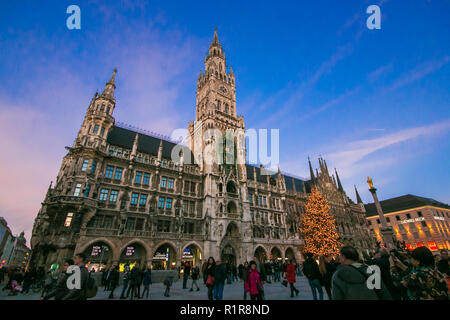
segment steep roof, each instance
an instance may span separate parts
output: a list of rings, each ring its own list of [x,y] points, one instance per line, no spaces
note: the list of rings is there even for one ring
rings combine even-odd
[[[449,205],[430,198],[426,198],[409,194],[402,196],[381,201],[380,200],[380,204],[384,214],[398,211],[411,209],[428,205],[448,209],[450,209]],[[365,204],[366,216],[370,217],[378,214],[374,203],[368,203],[370,204]]]
[[[137,151],[140,152],[152,155],[157,156],[160,143],[162,140],[162,157],[166,159],[171,159],[172,150],[177,144],[173,142],[168,141],[164,139],[155,137],[138,132],[123,128],[115,126],[108,133],[107,141],[109,144],[124,148],[131,149],[133,148],[133,145],[136,134],[139,134]],[[191,164],[193,164],[193,157],[192,153],[188,147],[183,147],[184,152],[188,152],[191,160]]]

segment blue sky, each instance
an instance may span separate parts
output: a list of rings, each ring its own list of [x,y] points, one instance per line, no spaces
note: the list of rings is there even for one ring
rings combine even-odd
[[[318,166],[316,158],[323,155],[331,169],[336,167],[347,192],[354,199],[353,187],[356,183],[364,202],[372,200],[365,181],[368,175],[372,177],[381,199],[412,193],[450,203],[450,78],[450,1],[379,1],[189,1],[2,1],[0,5],[0,123],[0,166],[0,214],[6,218],[15,233],[25,230],[29,238],[33,221],[50,181],[55,179],[67,146],[72,144],[89,102],[96,90],[101,90],[111,75],[113,67],[118,67],[115,120],[169,135],[175,128],[185,128],[195,115],[196,80],[216,25],[220,41],[236,76],[237,92],[237,112],[245,117],[247,128],[280,128],[280,160],[282,170],[308,178],[307,156]],[[368,30],[366,8],[372,4],[379,4],[382,16],[381,30]],[[81,30],[68,30],[66,9],[71,3],[81,7]]]

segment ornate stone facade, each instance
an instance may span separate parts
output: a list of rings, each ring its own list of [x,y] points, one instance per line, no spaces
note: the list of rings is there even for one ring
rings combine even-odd
[[[116,69],[101,95],[96,93],[90,103],[77,137],[64,158],[54,186],[50,186],[34,224],[31,242],[33,250],[32,263],[39,266],[59,262],[77,252],[86,252],[89,261],[100,265],[136,261],[158,268],[175,268],[184,260],[193,260],[195,264],[203,263],[210,256],[239,263],[256,257],[261,260],[268,258],[291,258],[301,262],[303,241],[297,231],[307,196],[315,184],[330,202],[344,243],[352,244],[362,251],[370,251],[373,246],[365,223],[364,206],[352,203],[343,190],[338,177],[330,176],[324,160],[319,159],[321,171],[314,174],[310,163],[311,179],[307,181],[276,172],[265,176],[261,168],[242,163],[211,165],[201,159],[204,150],[210,142],[196,139],[196,133],[204,134],[208,129],[218,129],[224,133],[229,129],[245,130],[244,117],[236,115],[235,77],[231,67],[228,73],[225,56],[216,33],[205,59],[205,73],[200,73],[197,83],[196,121],[188,124],[191,146],[180,148],[173,142],[116,124],[113,114],[117,102],[114,97]],[[245,146],[237,144],[237,153],[245,156]],[[173,153],[181,155],[180,161],[173,161]],[[192,164],[194,156],[198,164]]]

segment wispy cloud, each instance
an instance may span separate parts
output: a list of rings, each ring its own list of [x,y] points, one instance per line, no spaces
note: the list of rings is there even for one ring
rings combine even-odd
[[[371,72],[367,75],[368,82],[371,83],[372,83],[379,79],[382,75],[387,73],[392,70],[393,65],[391,62],[390,64],[382,66]]]
[[[393,133],[388,134],[377,138],[352,141],[346,144],[338,146],[343,150],[328,153],[325,157],[335,164],[342,171],[344,176],[352,176],[358,166],[359,167],[363,166],[366,168],[379,165],[386,165],[386,159],[378,160],[372,158],[370,162],[361,163],[360,161],[367,158],[370,155],[378,151],[400,143],[415,139],[424,136],[430,136],[444,133],[450,130],[450,119],[445,121],[426,126],[406,129]]]
[[[450,62],[450,56],[445,56],[439,59],[434,59],[423,63],[418,65],[412,69],[398,77],[387,89],[387,91],[393,91],[410,84],[421,79],[430,74],[440,69]]]

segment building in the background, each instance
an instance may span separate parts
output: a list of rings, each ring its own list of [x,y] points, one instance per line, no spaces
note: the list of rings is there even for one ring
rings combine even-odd
[[[9,227],[8,226],[7,221],[2,217],[0,217],[0,267],[6,266],[8,263],[9,259],[11,256],[14,246],[15,237],[13,236],[11,231]]]
[[[11,231],[7,224],[6,220],[2,217],[0,217],[0,267],[23,267],[25,268],[28,264],[30,257],[30,250],[27,246],[25,237],[23,232],[18,236],[13,236]]]
[[[30,253],[31,251],[26,244],[26,241],[23,230],[20,235],[15,237],[12,252],[7,262],[8,267],[13,267],[26,268],[29,262],[30,258]]]
[[[389,226],[393,228],[394,234],[398,241],[404,241],[408,249],[413,249],[424,245],[434,252],[440,249],[450,249],[450,206],[430,198],[426,198],[408,194],[403,196],[380,201],[381,206]],[[366,217],[371,232],[376,236],[378,241],[381,241],[380,228],[381,225],[379,220],[377,211],[374,203],[365,204],[366,213]]]
[[[194,155],[202,155],[207,146],[215,143],[214,138],[207,141],[195,138],[214,128],[224,135],[229,130],[245,130],[244,118],[236,113],[235,75],[231,67],[227,67],[225,55],[216,32],[204,61],[205,68],[197,80],[196,122],[189,122],[188,129],[192,144],[181,148],[175,143],[135,128],[118,124],[113,116],[116,106],[114,94],[116,69],[101,94],[96,93],[89,104],[82,125],[72,146],[68,147],[54,186],[50,186],[34,224],[31,241],[33,266],[61,264],[65,257],[70,257],[77,252],[84,252],[94,269],[106,265],[131,263],[138,261],[155,269],[174,269],[187,259],[198,266],[212,256],[225,262],[240,263],[254,259],[303,259],[301,252],[303,241],[298,231],[307,196],[314,185],[326,196],[335,217],[343,243],[353,245],[366,254],[375,247],[365,222],[364,207],[361,203],[354,204],[345,193],[338,176],[330,175],[325,160],[319,159],[320,170],[314,173],[310,162],[311,180],[301,179],[278,172],[264,173],[264,168],[234,161],[229,164],[210,163],[196,156],[196,163],[192,164]],[[237,143],[235,155],[246,155],[245,145]],[[174,161],[173,153],[181,158]]]

